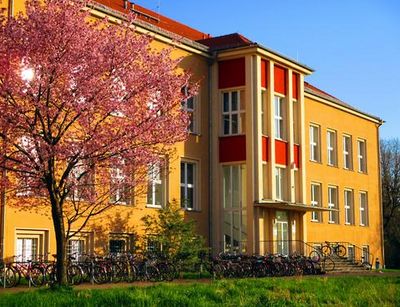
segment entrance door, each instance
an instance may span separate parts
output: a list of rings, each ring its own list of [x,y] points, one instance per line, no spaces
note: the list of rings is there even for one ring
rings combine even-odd
[[[287,214],[286,212],[278,211],[276,213],[276,217],[274,227],[274,234],[275,236],[274,240],[276,241],[275,246],[275,252],[280,254],[287,255],[289,254],[289,226]]]

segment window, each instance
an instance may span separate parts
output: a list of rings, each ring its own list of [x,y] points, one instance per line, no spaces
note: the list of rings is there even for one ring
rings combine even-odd
[[[314,207],[321,207],[322,202],[321,201],[321,186],[322,185],[313,183],[312,185],[311,183],[311,206]],[[311,214],[311,221],[316,222],[322,222],[322,216],[320,212],[318,211],[312,211]]]
[[[328,165],[332,166],[336,166],[337,164],[337,158],[336,139],[336,133],[337,132],[328,130],[327,133],[327,145]]]
[[[363,247],[362,245],[362,262],[365,262],[370,263],[370,258],[369,247],[368,245],[364,245]]]
[[[131,199],[130,188],[126,181],[126,172],[124,169],[124,163],[118,166],[116,164],[110,171],[110,202],[114,203],[123,204],[131,204]]]
[[[274,99],[274,106],[275,112],[274,116],[275,122],[275,138],[284,140],[284,99],[283,97],[275,96]]]
[[[187,112],[189,116],[190,122],[189,121],[188,131],[192,133],[198,133],[197,121],[196,114],[197,100],[195,96],[194,96],[182,101],[182,108]],[[186,96],[190,93],[188,93],[188,88],[186,85],[182,90],[182,94]]]
[[[262,133],[263,135],[267,135],[268,127],[267,129],[267,124],[268,122],[266,116],[267,116],[266,111],[267,111],[266,100],[266,92],[267,91],[263,90],[261,92],[261,125]]]
[[[353,225],[354,223],[354,214],[353,195],[353,191],[351,190],[345,190],[344,193],[344,199],[345,219],[345,224],[349,225]]]
[[[241,101],[241,91],[234,91],[230,92],[223,92],[223,109],[222,113],[223,119],[223,135],[235,135],[239,134],[244,133],[245,129],[245,116],[243,104]]]
[[[68,241],[68,248],[67,252],[68,256],[72,256],[74,261],[75,260],[78,261],[80,256],[85,253],[85,240],[81,239],[73,239]]]
[[[276,193],[276,199],[279,200],[283,200],[285,197],[285,184],[284,186],[285,178],[285,169],[280,167],[276,167],[275,170],[275,175]]]
[[[187,210],[199,210],[196,200],[196,184],[197,168],[197,164],[188,162],[181,162],[181,181],[180,185],[181,189],[181,207]]]
[[[49,230],[31,229],[15,229],[16,233],[15,240],[15,249],[16,261],[21,262],[25,262],[31,260],[37,260],[38,255],[44,255],[44,258],[47,259],[48,252],[47,250],[49,234]]]
[[[246,252],[247,228],[246,199],[246,173],[244,165],[228,165],[223,167],[222,190],[224,215],[223,228],[224,251]]]
[[[359,140],[357,141],[358,149],[358,158],[359,172],[365,173],[367,172],[366,153],[366,141],[364,140]]]
[[[16,257],[16,261],[20,262],[24,262],[37,259],[38,253],[38,238],[17,238],[16,247],[17,245],[16,253],[17,251]]]
[[[320,139],[319,134],[320,136],[320,130],[319,126],[313,125],[311,125],[310,128],[310,160],[316,162],[320,162]]]
[[[330,186],[329,188],[328,186],[328,208],[331,209],[338,210],[338,194],[337,187]],[[328,222],[330,223],[337,224],[339,223],[339,216],[337,211],[329,211],[329,218]]]
[[[351,170],[352,168],[352,153],[351,136],[344,135],[343,138],[343,158],[344,168],[347,169]]]
[[[367,192],[360,192],[359,197],[360,195],[360,225],[363,226],[368,226],[368,201]]]
[[[117,254],[122,253],[126,251],[125,246],[126,243],[125,240],[109,240],[109,249],[110,253],[115,254]]]
[[[69,198],[74,201],[89,200],[94,193],[94,170],[83,164],[77,164],[73,169],[71,173],[71,187],[69,195]]]
[[[161,208],[164,204],[165,186],[165,181],[161,167],[160,163],[157,163],[149,165],[148,170],[148,178],[147,201],[147,205],[153,207]]]

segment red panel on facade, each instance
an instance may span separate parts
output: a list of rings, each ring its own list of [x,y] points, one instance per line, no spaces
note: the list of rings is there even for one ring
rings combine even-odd
[[[240,58],[236,59],[222,61],[219,62],[219,88],[225,88],[243,86],[245,85],[245,58]]]
[[[299,168],[300,166],[300,146],[298,145],[294,145],[294,162],[296,167]]]
[[[219,140],[219,162],[227,162],[242,161],[246,160],[246,139],[244,135],[236,136],[220,137]]]
[[[286,95],[286,80],[287,72],[285,68],[278,66],[274,66],[274,91],[284,95]]]
[[[299,87],[298,88],[299,82],[299,75],[297,73],[293,73],[292,76],[292,92],[293,98],[298,99],[299,95],[299,91],[298,93]]]
[[[283,141],[279,140],[275,140],[275,163],[283,165],[287,165],[288,157],[287,143]]]
[[[262,139],[262,161],[269,161],[269,154],[268,156],[269,144],[268,145],[269,140],[268,137],[263,136]]]
[[[265,60],[261,60],[261,85],[262,87],[267,88],[268,77],[268,62]]]

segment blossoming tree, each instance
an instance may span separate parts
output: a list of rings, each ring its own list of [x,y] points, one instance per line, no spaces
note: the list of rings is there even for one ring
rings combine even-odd
[[[148,166],[169,154],[174,143],[185,140],[187,136],[188,115],[181,110],[181,101],[186,98],[180,89],[188,83],[189,75],[177,72],[179,61],[171,59],[171,48],[157,52],[151,49],[151,37],[137,34],[129,21],[119,24],[113,24],[107,20],[96,20],[92,18],[86,4],[81,1],[61,0],[27,0],[26,13],[17,17],[0,20],[0,139],[1,145],[0,166],[3,171],[3,188],[16,199],[15,206],[47,210],[53,221],[57,247],[57,274],[59,283],[66,283],[66,248],[68,240],[86,226],[91,217],[100,214],[116,204],[126,202],[143,180]],[[18,201],[22,196],[33,201]]]

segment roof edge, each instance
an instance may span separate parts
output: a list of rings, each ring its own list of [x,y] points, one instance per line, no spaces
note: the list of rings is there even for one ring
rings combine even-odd
[[[136,18],[133,22],[134,25],[139,26],[145,29],[160,35],[164,36],[172,40],[177,40],[177,41],[196,49],[200,51],[210,53],[209,47],[206,46],[195,41],[177,34],[161,28]],[[127,20],[127,15],[123,13],[113,9],[105,5],[93,1],[93,2],[87,4],[86,7],[100,12],[121,20]]]
[[[356,113],[362,117],[369,120],[379,124],[380,125],[384,124],[384,120],[377,116],[369,114],[347,104],[340,103],[336,100],[319,94],[305,87],[304,90],[305,94],[309,94],[310,96],[314,96],[320,99],[321,100],[326,101],[330,103],[335,105],[335,106],[343,109],[347,109],[349,111]]]

